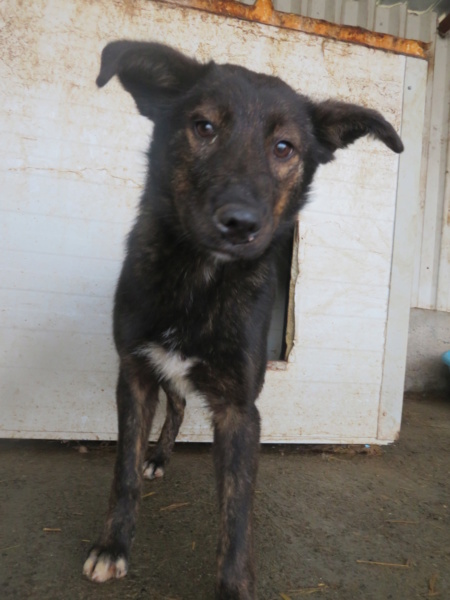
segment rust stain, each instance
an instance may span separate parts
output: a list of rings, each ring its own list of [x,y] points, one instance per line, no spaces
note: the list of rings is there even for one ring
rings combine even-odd
[[[139,4],[134,0],[122,0],[122,7],[125,13],[128,17],[133,17],[141,12],[141,8]]]
[[[381,33],[374,32],[358,27],[333,24],[323,20],[314,19],[290,13],[285,13],[274,10],[271,0],[256,0],[255,4],[250,6],[242,4],[233,0],[152,0],[161,3],[181,6],[185,9],[190,8],[204,11],[215,14],[264,24],[276,27],[298,31],[305,33],[384,50],[396,53],[427,59],[430,44],[414,40],[405,39]]]

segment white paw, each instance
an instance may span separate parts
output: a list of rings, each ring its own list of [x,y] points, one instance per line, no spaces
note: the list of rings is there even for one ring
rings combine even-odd
[[[160,478],[164,476],[164,469],[162,466],[156,467],[155,463],[151,462],[145,462],[144,465],[143,476],[148,479],[151,480],[156,478]]]
[[[83,574],[93,581],[99,583],[104,582],[112,578],[122,578],[127,574],[128,568],[127,560],[122,555],[115,558],[106,551],[102,552],[97,549],[93,549],[85,562],[83,568]]]

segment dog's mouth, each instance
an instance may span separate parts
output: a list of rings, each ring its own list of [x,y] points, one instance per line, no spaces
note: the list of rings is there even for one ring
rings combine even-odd
[[[233,260],[250,260],[255,259],[262,255],[269,245],[271,239],[270,228],[268,227],[255,233],[249,234],[246,239],[234,240],[221,236],[209,241],[206,245],[209,252],[218,260],[225,262]]]

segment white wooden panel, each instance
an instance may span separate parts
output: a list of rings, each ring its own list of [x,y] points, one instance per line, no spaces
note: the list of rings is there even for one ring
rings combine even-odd
[[[346,378],[345,382],[316,382],[310,383],[287,379],[280,370],[267,380],[265,392],[257,402],[263,416],[262,425],[262,438],[268,442],[294,442],[300,440],[304,442],[322,442],[328,439],[337,443],[347,441],[351,443],[373,443],[376,438],[377,409],[373,399],[379,392],[378,382],[371,384],[366,381],[362,383],[352,383]],[[327,403],[327,410],[322,410],[320,399],[333,399]],[[324,379],[328,372],[324,363]],[[291,402],[286,405],[285,398],[291,398]],[[270,420],[264,418],[264,414],[270,414]],[[274,402],[277,406],[277,411],[272,410]],[[283,431],[283,439],[279,435],[279,431]],[[309,427],[309,423],[314,423],[314,428]],[[329,436],[332,428],[333,434]]]
[[[120,37],[160,40],[203,59],[236,62],[262,72],[279,74],[297,89],[318,98],[333,96],[379,109],[397,128],[401,126],[405,57],[288,31],[139,0],[127,11],[122,3],[44,0],[21,4],[8,0],[1,6],[8,17],[0,33],[8,58],[0,63],[0,80],[7,83],[0,91],[0,146],[2,182],[0,248],[2,275],[2,330],[0,338],[0,424],[3,436],[112,439],[116,436],[114,397],[117,361],[111,342],[110,313],[114,286],[123,255],[123,241],[132,221],[145,173],[144,153],[152,125],[137,114],[132,101],[115,80],[99,92],[94,85],[101,49],[107,41]],[[295,291],[295,338],[289,361],[268,372],[260,401],[264,441],[373,442],[377,437],[393,242],[398,158],[378,142],[363,139],[346,151],[338,152],[336,161],[319,170],[312,201],[300,221],[299,270]],[[209,416],[197,400],[190,400],[180,440],[210,440]],[[396,421],[401,394],[392,398]]]
[[[384,335],[385,323],[384,319],[374,319],[360,318],[353,316],[331,315],[314,312],[300,316],[297,321],[298,328],[301,332],[300,343],[307,348],[334,350],[367,350],[383,348],[384,343]]]
[[[357,350],[338,348],[334,349],[328,348],[326,354],[319,348],[304,347],[299,347],[297,353],[298,363],[292,375],[292,380],[307,384],[331,384],[342,383],[355,385],[368,384],[377,385],[381,363],[381,358],[378,352],[358,348]],[[277,379],[283,379],[281,372]]]
[[[118,275],[120,266],[117,261],[108,259],[100,259],[93,257],[72,256],[51,254],[40,252],[28,252],[21,249],[17,250],[10,250],[4,249],[2,253],[2,270],[4,277],[2,284],[2,289],[29,291],[42,291],[48,293],[48,300],[54,294],[57,299],[58,294],[89,297],[96,296],[111,298],[115,283],[114,282]]]
[[[319,279],[314,270],[309,277],[314,285],[315,294],[300,294],[298,301],[305,318],[310,314],[349,317],[384,320],[386,313],[388,297],[384,286],[375,284],[365,284],[360,282],[356,286],[354,282],[334,281],[327,279]],[[306,285],[308,275],[305,274],[304,280]]]
[[[422,308],[436,308],[436,303],[441,250],[441,245],[444,209],[444,195],[447,145],[448,141],[448,127],[450,100],[450,78],[448,74],[450,70],[450,43],[437,37],[435,45],[435,68],[431,103],[430,122],[430,131],[426,177],[426,201],[424,209],[419,283],[418,306]],[[446,73],[447,77],[442,76]]]
[[[437,303],[437,309],[440,310],[450,312],[450,126],[449,124],[447,154],[447,164],[444,194],[443,225],[442,233],[441,250],[439,269],[439,280]]]
[[[422,251],[422,242],[424,235],[424,218],[425,208],[427,204],[427,189],[428,163],[430,143],[430,138],[434,136],[431,127],[431,109],[433,97],[434,85],[434,69],[429,66],[428,73],[426,91],[424,124],[422,132],[422,154],[420,164],[420,183],[419,187],[420,197],[420,209],[418,222],[417,237],[414,247],[414,252],[415,256],[414,263],[414,268],[413,285],[411,297],[411,306],[416,308],[419,304],[419,296],[421,292],[421,273]]]
[[[307,223],[302,228],[301,240],[304,245],[301,249],[302,255],[300,264],[302,271],[301,277],[305,280],[305,286],[298,291],[302,297],[311,292],[314,298],[317,294],[313,288],[309,293],[309,287],[306,287],[306,280],[311,281],[318,279],[333,282],[350,282],[355,285],[377,282],[385,288],[387,295],[388,289],[390,266],[389,257],[380,253],[356,252],[352,250],[342,249],[338,251],[336,248],[308,245],[308,232]]]
[[[420,170],[411,168],[411,165],[419,165],[421,156],[421,143],[424,115],[427,64],[407,57],[406,62],[402,131],[405,149],[400,158],[396,215],[389,304],[379,419],[378,438],[392,440],[398,431],[401,418],[401,404],[398,399],[403,393],[407,346],[407,335],[409,327],[409,313],[413,272],[414,255],[411,251],[417,236],[417,220],[419,209]]]
[[[392,213],[389,219],[369,218],[365,216],[340,215],[338,220],[335,214],[330,216],[320,212],[316,213],[312,210],[307,211],[307,222],[309,226],[308,237],[308,243],[315,246],[340,248],[357,252],[364,250],[385,254],[391,248],[392,230],[385,223],[392,223],[393,217]]]

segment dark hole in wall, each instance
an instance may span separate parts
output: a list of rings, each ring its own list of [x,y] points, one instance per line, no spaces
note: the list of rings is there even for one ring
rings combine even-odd
[[[268,360],[274,361],[281,360],[285,360],[286,354],[286,336],[288,313],[289,293],[294,237],[294,232],[279,252],[277,269],[278,275],[277,290],[275,304],[273,309],[268,341]]]

